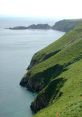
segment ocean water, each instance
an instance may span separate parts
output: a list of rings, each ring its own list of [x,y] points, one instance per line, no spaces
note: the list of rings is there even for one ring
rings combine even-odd
[[[32,93],[28,91],[24,88],[20,87],[19,83],[24,74],[25,74],[26,70],[25,70],[29,64],[34,53],[56,40],[63,35],[64,35],[64,32],[55,31],[51,30],[14,30],[10,30],[2,28],[2,27],[11,26],[11,24],[17,24],[17,22],[12,21],[10,25],[9,26],[9,21],[8,23],[6,19],[5,21],[5,24],[1,22],[0,23],[0,117],[32,117],[32,113],[30,109],[30,104],[35,97],[35,94]]]

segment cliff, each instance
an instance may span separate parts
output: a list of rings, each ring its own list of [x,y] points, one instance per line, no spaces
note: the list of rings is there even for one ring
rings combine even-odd
[[[82,24],[80,24],[73,27],[75,28],[69,30],[72,30],[68,32],[65,35],[58,40],[51,44],[47,47],[43,49],[36,53],[33,57],[30,65],[27,72],[22,79],[20,83],[21,86],[26,87],[30,90],[38,93],[35,100],[31,103],[31,108],[33,112],[37,112],[39,113],[35,114],[35,117],[51,117],[56,116],[57,112],[61,117],[81,117],[82,115]]]

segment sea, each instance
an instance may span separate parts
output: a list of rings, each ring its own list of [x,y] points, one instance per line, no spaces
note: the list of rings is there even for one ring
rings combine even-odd
[[[32,117],[33,114],[32,113],[30,107],[31,102],[33,101],[36,96],[34,93],[30,92],[25,88],[21,87],[19,84],[21,79],[26,72],[26,69],[30,63],[32,56],[38,51],[47,46],[51,43],[55,41],[59,38],[65,34],[66,33],[54,30],[10,30],[5,28],[7,28],[17,26],[28,26],[32,24],[45,23],[47,23],[51,25],[57,21],[55,20],[53,21],[45,19],[45,20],[38,18],[40,19],[26,18],[20,18],[0,17],[0,117]]]

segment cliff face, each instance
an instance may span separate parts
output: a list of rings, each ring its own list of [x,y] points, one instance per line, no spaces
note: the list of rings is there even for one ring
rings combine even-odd
[[[38,95],[34,101],[34,102],[31,103],[31,107],[32,111],[36,113],[36,112],[45,107],[49,104],[50,101],[52,104],[52,100],[59,98],[62,94],[62,91],[61,93],[60,89],[64,84],[65,80],[62,78],[58,78],[60,79],[55,79],[51,80],[45,89],[46,90],[42,90]]]
[[[82,41],[82,24],[79,24],[81,25],[75,27],[74,29],[67,33],[65,35],[55,42],[51,44],[47,47],[36,53],[33,57],[30,65],[27,72],[23,78],[20,83],[20,85],[26,87],[30,90],[38,93],[35,100],[31,103],[31,107],[32,111],[36,113],[37,111],[41,111],[34,116],[36,117],[44,117],[48,116],[49,117],[53,117],[54,113],[60,112],[58,113],[62,116],[60,117],[70,117],[74,116],[81,117],[82,115],[82,110],[81,112],[82,106],[82,102],[81,98],[82,94],[81,90],[82,90],[81,84],[82,84]]]

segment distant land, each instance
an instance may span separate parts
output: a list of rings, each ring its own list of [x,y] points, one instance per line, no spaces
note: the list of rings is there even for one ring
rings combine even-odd
[[[61,20],[55,23],[52,27],[52,29],[57,30],[58,30],[62,31],[67,32],[71,30],[77,25],[80,23],[82,23],[82,19],[74,19],[70,20]]]
[[[52,29],[50,28],[52,27],[47,24],[36,24],[38,25],[33,24],[27,27],[25,26],[18,26],[10,28],[7,29],[15,30],[19,30],[32,29],[38,29],[47,30]]]
[[[31,29],[48,29],[46,30],[51,29],[51,26],[47,24],[36,24],[38,25],[33,24],[29,26],[26,28]]]
[[[16,26],[14,27],[7,28],[5,29],[17,30],[24,30],[28,28],[24,26]]]
[[[48,24],[34,24],[27,26],[20,26],[10,27],[6,29],[17,30],[21,30],[32,29],[36,30],[34,29],[48,30],[52,29],[53,30],[57,30],[65,32],[69,32],[68,31],[73,29],[76,25],[82,22],[82,19],[75,19],[71,20],[61,20],[57,22],[52,26],[51,26]]]

